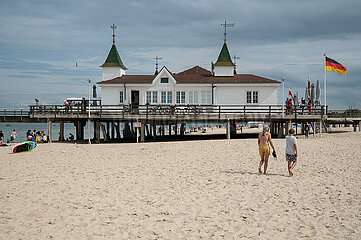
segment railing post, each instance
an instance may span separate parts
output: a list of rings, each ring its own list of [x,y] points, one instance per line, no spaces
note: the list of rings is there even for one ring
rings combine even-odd
[[[219,115],[218,113],[219,116],[219,120],[221,117],[221,106],[218,107],[218,111]]]
[[[244,117],[243,115],[244,119],[246,119],[246,106],[244,105],[243,113]]]
[[[148,120],[148,105],[146,105],[146,117]]]
[[[54,116],[56,119],[57,110],[57,106],[55,106]]]
[[[322,119],[324,112],[324,106],[322,104],[321,109],[321,119]]]
[[[271,120],[271,104],[269,107],[269,117]]]
[[[102,105],[100,105],[100,118],[102,118]]]
[[[4,121],[6,121],[6,109],[4,109]]]
[[[294,106],[295,116],[296,119],[297,117],[297,108],[298,107]],[[296,123],[296,125],[297,125],[297,124]]]
[[[21,122],[23,119],[23,115],[22,117],[23,113],[22,115],[22,109],[20,110],[20,114]]]

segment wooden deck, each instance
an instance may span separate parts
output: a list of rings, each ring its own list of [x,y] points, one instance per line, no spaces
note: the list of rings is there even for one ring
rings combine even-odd
[[[90,120],[118,120],[125,121],[130,120],[171,121],[225,121],[229,120],[244,121],[285,121],[289,120],[296,121],[320,121],[324,116],[323,106],[309,110],[300,107],[294,108],[290,112],[282,111],[282,105],[259,105],[255,106],[239,105],[221,105],[217,106],[205,105],[141,105],[136,108],[126,105],[103,105],[99,106],[90,106]],[[61,105],[43,105],[39,106],[30,106],[29,116],[32,118],[47,119],[65,119],[69,120],[73,119],[84,120],[89,118],[89,107],[78,106],[65,107]]]

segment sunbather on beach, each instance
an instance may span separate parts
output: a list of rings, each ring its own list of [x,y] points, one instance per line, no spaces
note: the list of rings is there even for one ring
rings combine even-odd
[[[269,146],[270,144],[274,152],[276,152],[272,141],[271,134],[270,132],[269,134],[269,127],[266,125],[265,125],[262,132],[260,132],[258,136],[258,140],[259,152],[261,159],[259,166],[259,173],[262,174],[262,172],[261,168],[264,163],[264,169],[263,174],[266,174],[267,169],[268,165],[268,161],[270,153],[270,148]]]

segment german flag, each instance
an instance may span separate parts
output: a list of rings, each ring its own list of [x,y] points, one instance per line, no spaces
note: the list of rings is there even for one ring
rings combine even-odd
[[[340,74],[346,75],[347,69],[347,68],[342,65],[338,62],[330,58],[326,57],[326,71],[332,71],[336,72]]]

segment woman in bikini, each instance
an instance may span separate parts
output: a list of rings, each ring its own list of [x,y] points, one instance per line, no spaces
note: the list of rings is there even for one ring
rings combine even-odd
[[[271,135],[269,132],[269,127],[266,125],[265,125],[262,132],[260,132],[258,136],[258,140],[259,152],[261,159],[259,166],[259,173],[262,174],[262,172],[261,168],[264,163],[264,170],[263,174],[266,174],[267,169],[268,165],[268,161],[270,153],[270,148],[269,146],[270,144],[274,152],[276,152],[272,141]]]

